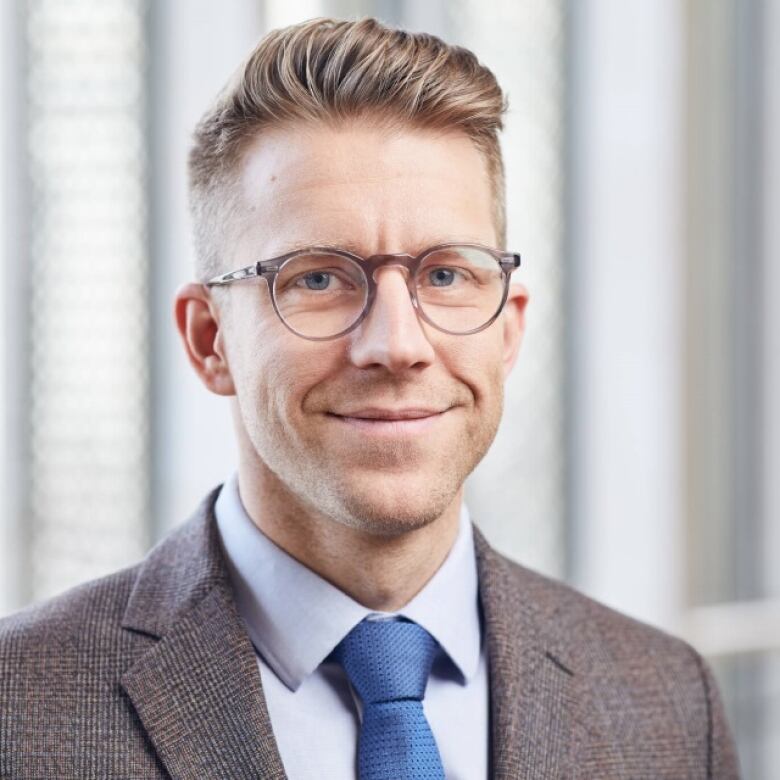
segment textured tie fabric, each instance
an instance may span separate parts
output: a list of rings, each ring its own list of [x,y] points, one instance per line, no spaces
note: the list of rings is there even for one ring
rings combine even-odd
[[[406,620],[372,620],[364,619],[349,632],[334,650],[333,657],[340,662],[363,703],[363,716],[358,745],[359,780],[444,780],[443,766],[436,742],[423,710],[422,701],[431,667],[438,648],[436,640],[420,625]]]

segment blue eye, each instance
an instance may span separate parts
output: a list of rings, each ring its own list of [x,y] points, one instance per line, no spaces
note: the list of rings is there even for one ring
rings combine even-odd
[[[322,271],[318,271],[305,274],[303,280],[307,288],[311,290],[324,290],[329,286],[330,280],[330,274]]]
[[[432,285],[440,287],[449,286],[454,282],[455,276],[455,272],[448,268],[437,268],[429,272],[429,278]]]

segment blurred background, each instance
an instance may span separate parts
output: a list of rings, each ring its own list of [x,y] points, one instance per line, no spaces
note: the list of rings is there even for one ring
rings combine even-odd
[[[685,637],[712,661],[723,691],[746,778],[778,777],[780,743],[780,309],[780,3],[769,0],[429,0],[423,3],[397,0],[7,0],[0,5],[0,245],[2,264],[0,367],[0,469],[5,506],[0,514],[0,616],[138,560],[156,541],[188,517],[205,493],[228,476],[236,463],[227,403],[204,390],[187,364],[172,322],[172,296],[178,284],[191,278],[192,254],[187,213],[185,163],[192,127],[228,76],[264,31],[313,16],[371,16],[468,46],[495,72],[511,103],[503,141],[508,180],[509,248],[524,255],[520,278],[531,289],[528,329],[519,364],[508,385],[504,425],[489,455],[468,482],[468,501],[474,518],[494,545],[515,560],[562,579],[624,612]]]

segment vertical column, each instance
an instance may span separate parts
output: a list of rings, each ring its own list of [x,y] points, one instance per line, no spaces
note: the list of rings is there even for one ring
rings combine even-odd
[[[777,218],[780,208],[780,102],[780,19],[780,4],[769,2],[764,5],[766,15],[764,28],[765,42],[764,49],[766,60],[764,64],[765,148],[763,190],[763,241],[764,301],[763,310],[764,320],[763,359],[765,388],[763,394],[764,407],[763,498],[766,538],[763,548],[765,558],[763,569],[766,574],[765,588],[768,596],[780,596],[780,451],[780,305],[780,223]]]
[[[682,469],[680,436],[681,370],[684,324],[681,310],[685,263],[682,227],[684,178],[681,163],[683,119],[680,86],[682,81],[683,5],[672,0],[638,0],[629,4],[597,0],[569,4],[573,40],[571,65],[571,212],[570,227],[571,407],[573,427],[572,505],[575,579],[590,595],[655,624],[668,625],[676,618],[681,598]]]
[[[29,567],[29,525],[26,514],[27,444],[27,417],[19,412],[28,389],[27,303],[30,284],[27,247],[28,187],[25,163],[26,107],[24,96],[25,53],[22,6],[19,2],[0,3],[0,103],[4,108],[0,131],[0,222],[0,267],[3,273],[0,289],[0,477],[3,494],[3,510],[0,514],[0,617],[25,605],[30,595],[30,584],[26,574]]]
[[[780,464],[780,305],[780,223],[777,218],[780,207],[780,97],[780,4],[770,0],[763,4],[764,67],[763,98],[765,123],[764,134],[765,143],[763,173],[763,304],[763,407],[762,414],[763,447],[761,461],[763,468],[762,495],[764,537],[762,548],[763,552],[764,592],[769,597],[780,597]],[[771,773],[780,763],[780,656],[775,653],[767,658],[765,677],[761,682],[761,693],[775,691],[773,698],[766,697],[763,733],[766,737],[762,764]]]

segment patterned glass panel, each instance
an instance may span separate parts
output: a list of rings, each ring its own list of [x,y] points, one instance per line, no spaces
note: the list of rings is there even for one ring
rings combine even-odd
[[[146,160],[144,125],[145,77],[144,4],[130,0],[77,0],[70,2],[39,0],[25,4],[28,40],[28,148],[31,183],[31,383],[28,408],[30,432],[29,500],[32,547],[32,597],[42,598],[138,559],[147,544],[149,380],[148,374]]]

